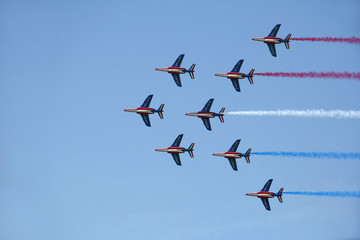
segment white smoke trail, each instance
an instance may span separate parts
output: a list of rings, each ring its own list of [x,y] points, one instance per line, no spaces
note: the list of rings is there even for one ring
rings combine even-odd
[[[225,113],[225,114],[230,115],[253,116],[284,116],[305,117],[315,117],[338,118],[360,118],[360,111],[348,110],[349,111],[341,110],[328,110],[328,111],[321,109],[315,109],[311,110],[286,110],[264,111],[230,111]]]

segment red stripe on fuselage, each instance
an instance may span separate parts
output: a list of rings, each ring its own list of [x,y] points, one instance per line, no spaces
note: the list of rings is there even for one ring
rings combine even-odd
[[[259,191],[258,194],[273,194],[275,193],[271,192]]]
[[[281,40],[281,38],[273,37],[264,37],[264,39],[268,39]]]
[[[177,67],[168,67],[168,69],[176,69],[185,70],[185,68]]]

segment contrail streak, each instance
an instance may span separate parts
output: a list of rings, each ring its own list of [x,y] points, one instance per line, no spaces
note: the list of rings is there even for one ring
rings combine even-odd
[[[338,191],[330,192],[324,191],[320,191],[318,192],[283,192],[283,194],[303,195],[312,196],[321,196],[338,197],[345,197],[360,198],[360,191]]]
[[[278,77],[286,77],[305,78],[326,78],[347,79],[360,79],[360,73],[358,72],[266,72],[262,73],[254,73],[253,75],[265,76]]]
[[[360,38],[355,37],[347,38],[342,38],[324,37],[306,37],[304,38],[290,38],[290,40],[301,41],[313,41],[332,42],[344,42],[354,44],[359,44],[360,42]]]
[[[333,152],[288,152],[281,151],[277,152],[254,152],[250,154],[253,155],[261,155],[274,156],[293,157],[297,157],[316,158],[326,158],[347,159],[360,159],[360,153],[356,153],[350,152],[351,153]]]
[[[360,118],[360,111],[348,110],[349,111],[341,110],[326,110],[328,111],[321,109],[315,109],[311,110],[280,110],[264,111],[260,110],[256,111],[231,111],[224,113],[228,115],[252,116],[277,116],[281,117],[285,116],[302,117],[311,117],[342,118],[346,119],[353,118]]]

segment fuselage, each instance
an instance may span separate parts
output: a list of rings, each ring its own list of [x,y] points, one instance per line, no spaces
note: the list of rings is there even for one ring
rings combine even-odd
[[[155,149],[155,151],[163,152],[172,153],[182,153],[186,152],[183,150],[186,148],[180,147],[169,147],[167,148]]]
[[[215,76],[226,77],[230,79],[243,79],[245,78],[245,74],[244,73],[234,72],[229,72],[227,73],[215,74]]]
[[[170,73],[181,74],[185,74],[186,70],[185,72],[186,69],[185,68],[177,67],[169,67],[167,68],[155,68],[155,70],[160,71],[162,71]]]
[[[241,158],[243,156],[242,153],[236,152],[226,152],[224,153],[214,153],[211,155],[218,156],[228,158]]]
[[[247,196],[252,196],[260,198],[274,198],[276,195],[272,192],[265,192],[259,191],[261,192],[253,193],[246,193]]]
[[[154,114],[154,110],[153,108],[149,108],[139,107],[140,108],[132,109],[124,109],[124,111],[129,112],[134,112],[138,114]]]
[[[215,113],[213,112],[200,112],[202,111],[195,113],[187,113],[184,115],[191,116],[197,116],[199,118],[213,118],[215,117]]]
[[[252,40],[259,41],[261,41],[265,43],[274,44],[279,44],[283,41],[282,40],[281,38],[273,37],[266,37],[262,38],[252,38]]]

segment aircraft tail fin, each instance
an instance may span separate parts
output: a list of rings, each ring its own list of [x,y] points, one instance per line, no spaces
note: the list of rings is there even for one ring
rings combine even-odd
[[[221,122],[224,123],[224,119],[223,115],[225,110],[225,108],[222,108],[219,113],[221,115],[218,116]]]
[[[194,73],[194,69],[196,65],[197,64],[192,64],[189,70],[189,74],[192,80],[193,79],[195,78]]]
[[[245,158],[247,163],[250,163],[250,153],[252,149],[250,148],[246,151],[245,156]]]
[[[288,34],[286,38],[285,37],[285,42],[284,43],[287,49],[290,49],[289,43],[290,37],[291,39],[291,34]]]
[[[248,79],[251,85],[252,83],[253,85],[253,74],[255,70],[256,69],[252,69],[249,73],[248,75]]]
[[[157,111],[159,115],[160,118],[163,119],[163,112],[164,104],[161,104]]]
[[[282,197],[282,193],[284,189],[285,188],[281,188],[277,194],[277,197],[280,203],[283,203]]]
[[[188,152],[191,158],[194,158],[193,150],[194,146],[195,143],[191,143],[191,145],[189,147]]]

